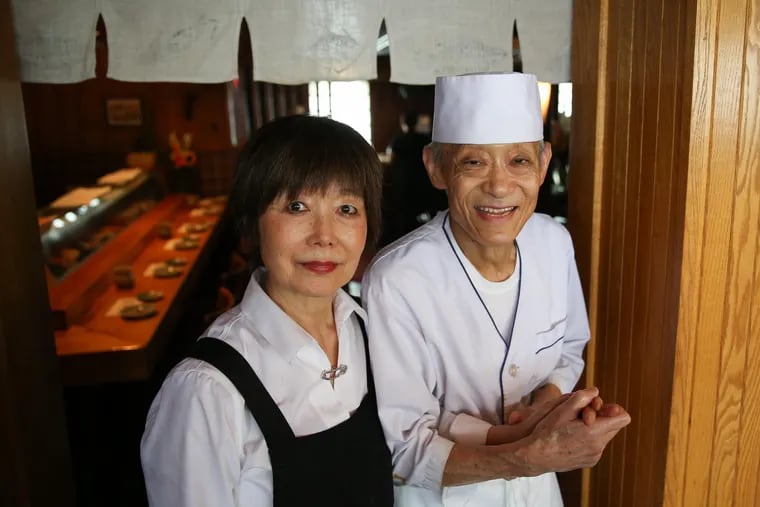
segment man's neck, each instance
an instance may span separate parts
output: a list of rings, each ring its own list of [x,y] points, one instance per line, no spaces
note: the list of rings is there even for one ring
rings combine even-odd
[[[507,245],[493,246],[485,246],[478,243],[453,221],[449,221],[451,229],[458,246],[470,262],[486,280],[497,282],[506,280],[513,274],[516,265],[517,251],[514,241]]]

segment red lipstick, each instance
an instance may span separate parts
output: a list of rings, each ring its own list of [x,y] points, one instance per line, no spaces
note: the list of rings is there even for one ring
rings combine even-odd
[[[315,273],[322,274],[326,274],[336,270],[337,264],[333,262],[325,261],[312,261],[310,262],[303,263],[303,265],[306,269]]]

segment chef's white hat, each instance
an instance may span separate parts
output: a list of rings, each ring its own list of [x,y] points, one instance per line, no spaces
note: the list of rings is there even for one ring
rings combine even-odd
[[[543,137],[543,125],[537,79],[533,74],[511,73],[479,73],[454,76],[437,77],[435,88],[434,118],[432,140],[436,142],[459,144],[499,144],[540,141]]]

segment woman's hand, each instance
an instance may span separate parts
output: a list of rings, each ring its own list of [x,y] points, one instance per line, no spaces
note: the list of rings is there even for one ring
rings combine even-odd
[[[562,396],[560,389],[555,384],[547,384],[531,392],[530,396],[525,396],[520,402],[509,407],[505,411],[504,417],[505,423],[510,425],[517,424],[529,417],[536,407]]]
[[[570,394],[566,394],[544,401],[527,406],[522,403],[515,405],[506,416],[506,424],[492,426],[487,433],[486,445],[496,445],[514,442],[531,434],[536,425],[549,413],[555,408],[569,398]]]
[[[542,405],[561,396],[561,391],[555,384],[547,384],[533,391],[529,404],[522,402],[514,406],[505,417],[506,424],[512,425],[520,423],[527,418],[531,414],[535,407]],[[597,417],[614,417],[623,413],[623,408],[616,404],[604,404],[603,400],[598,395],[591,400],[588,406],[584,407],[579,416],[585,424],[590,425],[594,423]]]
[[[547,401],[555,399],[562,395],[560,388],[555,385],[550,383],[543,386],[533,391],[531,405],[540,404]]]
[[[605,404],[599,396],[595,396],[591,401],[581,412],[580,417],[586,425],[590,425],[594,423],[597,417],[614,417],[622,414],[624,411],[622,407],[616,404]],[[545,402],[561,395],[559,388],[553,384],[547,384],[533,392],[532,405]],[[519,421],[522,414],[513,412],[510,416],[510,420]]]

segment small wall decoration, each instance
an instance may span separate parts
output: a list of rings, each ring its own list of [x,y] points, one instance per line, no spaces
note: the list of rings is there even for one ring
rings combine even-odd
[[[172,131],[169,137],[169,144],[171,151],[170,158],[175,168],[190,167],[194,166],[197,161],[197,154],[191,149],[192,139],[192,133],[185,133],[184,132],[181,143],[175,131]]]
[[[140,126],[142,123],[142,118],[141,103],[140,99],[132,98],[121,98],[117,99],[106,99],[106,113],[108,126]]]

